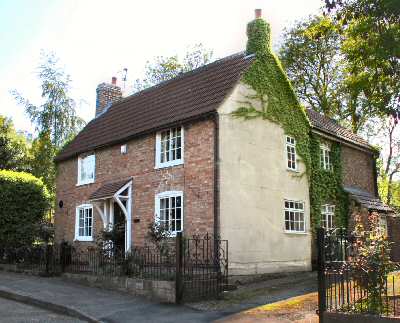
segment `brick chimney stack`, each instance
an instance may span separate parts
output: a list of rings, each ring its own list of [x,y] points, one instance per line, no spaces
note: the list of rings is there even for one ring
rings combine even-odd
[[[111,84],[107,83],[102,83],[97,86],[96,93],[96,106],[95,117],[99,116],[102,113],[113,103],[117,101],[122,98],[122,93],[121,89],[117,84],[117,78],[112,76]]]
[[[257,19],[262,17],[262,9],[255,9],[255,18]]]

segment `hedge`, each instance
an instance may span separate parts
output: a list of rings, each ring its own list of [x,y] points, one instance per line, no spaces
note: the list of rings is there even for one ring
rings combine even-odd
[[[46,213],[49,209],[50,203],[50,196],[42,180],[37,178],[29,173],[4,170],[0,170],[0,247],[25,245],[33,243],[35,239],[38,225],[44,218]]]

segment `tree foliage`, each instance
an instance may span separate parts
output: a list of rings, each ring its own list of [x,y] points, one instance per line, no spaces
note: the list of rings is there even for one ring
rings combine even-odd
[[[350,75],[347,81],[349,87],[365,96],[370,105],[371,113],[379,112],[399,118],[400,106],[400,5],[399,0],[325,0],[326,7],[330,13],[341,26],[344,37],[342,49],[348,63],[348,71]]]
[[[49,206],[49,195],[45,186],[41,180],[28,173],[4,170],[0,170],[0,244],[3,248],[9,246],[14,247],[31,244],[38,236],[38,230],[40,223],[44,218]]]
[[[12,120],[0,115],[0,169],[5,169],[19,171],[29,171],[30,167],[29,163],[30,159],[29,154],[29,144],[25,136],[21,133],[17,133],[12,122]]]
[[[58,60],[54,54],[48,54],[42,53],[41,63],[39,64],[37,75],[41,83],[41,96],[42,100],[41,104],[34,104],[20,94],[16,90],[12,91],[18,103],[25,107],[25,111],[35,126],[38,135],[32,143],[32,173],[36,176],[42,178],[49,190],[53,195],[55,186],[55,168],[53,160],[58,150],[69,140],[77,134],[84,124],[84,121],[76,115],[75,102],[70,96],[71,80],[69,76],[60,65]]]
[[[212,51],[205,49],[202,44],[198,44],[188,50],[185,56],[181,59],[176,55],[168,57],[160,56],[156,57],[153,61],[147,61],[145,68],[144,79],[137,79],[134,84],[134,91],[139,91],[173,78],[182,73],[187,72],[202,66],[212,61],[213,54]]]
[[[280,49],[279,54],[282,63],[286,70],[288,76],[292,83],[297,95],[301,101],[315,110],[330,117],[336,117],[342,113],[343,92],[342,90],[344,77],[343,72],[342,59],[340,51],[341,37],[336,26],[330,18],[316,16],[311,17],[307,20],[298,22],[290,29],[285,29],[284,41]]]
[[[16,90],[12,91],[18,103],[24,106],[27,114],[35,125],[38,133],[49,133],[52,145],[59,149],[69,137],[76,134],[84,124],[84,121],[76,115],[75,102],[70,96],[71,79],[69,75],[65,73],[64,69],[59,66],[59,61],[54,54],[48,54],[42,53],[41,62],[39,65],[37,75],[41,83],[41,95],[43,102],[39,106],[32,103],[27,99],[21,96]]]

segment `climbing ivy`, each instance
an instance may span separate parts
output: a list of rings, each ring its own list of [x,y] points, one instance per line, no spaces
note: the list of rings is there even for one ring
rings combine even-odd
[[[296,139],[296,151],[306,166],[306,172],[310,182],[310,192],[312,225],[314,229],[321,221],[321,204],[330,203],[335,204],[338,221],[337,225],[345,225],[347,221],[347,209],[346,196],[341,184],[342,174],[340,158],[340,144],[333,144],[331,150],[333,167],[333,171],[327,171],[320,168],[320,142],[316,135],[311,135],[311,126],[305,111],[298,100],[292,87],[278,59],[272,52],[270,44],[270,31],[269,24],[260,17],[250,22],[247,27],[248,42],[247,47],[247,54],[255,54],[255,61],[243,76],[242,81],[254,90],[254,94],[247,95],[246,101],[240,101],[240,107],[232,113],[236,117],[240,117],[245,119],[262,118],[278,124],[284,129],[285,133]]]
[[[333,141],[330,146],[331,151],[330,156],[332,168],[331,170],[326,170],[321,166],[320,157],[320,152],[321,140],[316,134],[310,134],[310,142],[311,162],[312,168],[310,180],[310,197],[312,225],[314,229],[320,225],[321,221],[321,206],[324,204],[331,204],[335,205],[335,218],[337,227],[347,227],[348,203],[348,194],[343,190],[342,183],[341,145]]]
[[[305,163],[308,175],[310,175],[311,163],[311,159],[309,151],[309,135],[310,125],[304,109],[300,104],[291,85],[284,72],[279,60],[272,52],[270,44],[270,31],[269,24],[264,20],[259,18],[250,22],[247,27],[247,34],[248,38],[247,49],[247,54],[255,54],[255,61],[246,72],[243,76],[242,80],[254,90],[256,94],[248,96],[248,101],[242,102],[240,107],[232,115],[248,119],[260,117],[269,120],[282,126],[286,134],[292,136],[296,139],[296,148],[297,152]],[[252,103],[255,99],[261,104],[258,110]]]

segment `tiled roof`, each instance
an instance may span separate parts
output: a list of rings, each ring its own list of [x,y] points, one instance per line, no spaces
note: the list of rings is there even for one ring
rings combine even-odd
[[[65,147],[54,160],[59,161],[67,159],[87,151],[117,143],[154,130],[171,125],[175,123],[201,117],[215,111],[235,85],[243,73],[250,65],[254,59],[254,55],[247,56],[243,53],[239,53],[214,62],[140,92],[114,103],[107,112],[92,120],[75,138],[72,142]]]
[[[369,210],[387,212],[393,212],[393,211],[390,207],[385,204],[377,197],[376,197],[369,193],[360,189],[352,187],[344,187],[344,189],[348,194],[349,192],[350,197],[363,206]]]
[[[323,132],[334,136],[338,138],[374,151],[374,148],[365,140],[359,136],[355,134],[349,130],[339,125],[336,121],[325,116],[319,113],[312,109],[308,108],[307,110],[307,114],[310,120],[312,127]]]
[[[163,128],[178,123],[201,117],[216,111],[219,106],[239,80],[241,76],[254,60],[254,55],[247,56],[243,52],[219,60],[137,93],[115,103],[103,114],[89,122],[86,126],[56,157],[55,161],[62,161],[88,151],[122,142],[143,134]],[[341,139],[368,149],[374,150],[365,140],[338,124],[333,120],[324,116],[313,110],[307,108],[307,113],[313,128]]]
[[[104,184],[98,189],[90,195],[89,200],[94,200],[112,197],[119,190],[126,184],[130,181],[131,181],[131,178],[127,179],[117,181],[109,182]]]

